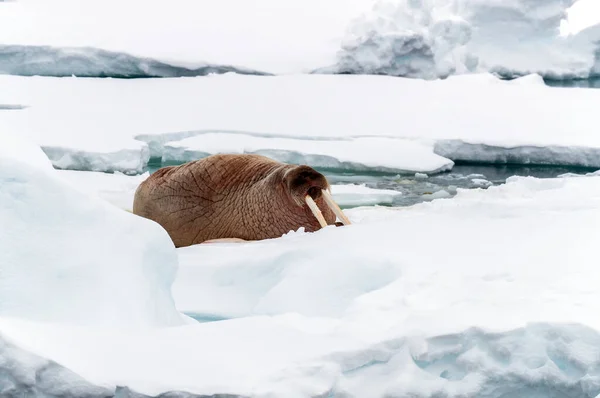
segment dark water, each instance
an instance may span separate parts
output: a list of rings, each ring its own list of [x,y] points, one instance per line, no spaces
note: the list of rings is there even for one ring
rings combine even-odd
[[[451,197],[455,195],[458,188],[468,189],[485,188],[505,183],[508,178],[514,176],[530,176],[540,178],[553,178],[565,173],[585,174],[597,170],[576,167],[546,166],[494,165],[487,164],[456,164],[451,171],[428,176],[424,175],[403,175],[375,172],[370,173],[366,172],[357,173],[345,171],[316,168],[325,175],[331,184],[364,184],[370,188],[394,190],[403,193],[395,198],[391,206],[407,206],[441,197]],[[151,174],[163,166],[160,161],[151,160],[148,166],[148,170]]]
[[[600,88],[600,76],[595,78],[588,79],[568,80],[559,80],[545,79],[545,83],[549,86],[554,87],[571,87],[584,88]]]

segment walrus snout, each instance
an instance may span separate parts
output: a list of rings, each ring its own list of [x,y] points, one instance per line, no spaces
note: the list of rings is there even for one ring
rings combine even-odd
[[[298,206],[302,206],[307,205],[322,227],[326,227],[327,223],[323,215],[316,202],[316,200],[323,197],[326,204],[341,221],[345,225],[349,225],[350,221],[332,198],[329,184],[325,176],[310,167],[305,165],[301,165],[290,169],[285,173],[284,178],[291,195]]]

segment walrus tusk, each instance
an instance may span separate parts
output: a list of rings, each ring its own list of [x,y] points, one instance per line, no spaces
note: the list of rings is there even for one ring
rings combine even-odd
[[[313,214],[317,219],[322,228],[326,227],[327,223],[324,218],[321,211],[320,210],[315,202],[312,198],[311,196],[307,195],[306,194],[305,199],[306,202]]]
[[[347,216],[345,215],[341,209],[334,200],[332,196],[328,190],[322,190],[322,193],[325,200],[327,204],[337,217],[341,220],[344,225],[350,225],[351,223]]]

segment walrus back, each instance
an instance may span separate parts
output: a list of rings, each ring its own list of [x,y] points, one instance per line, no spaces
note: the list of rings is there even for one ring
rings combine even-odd
[[[288,166],[259,155],[214,155],[206,158],[181,165],[161,168],[140,184],[135,193],[133,208],[134,214],[150,219],[160,224],[166,230],[177,247],[199,243],[207,239],[230,238],[232,233],[238,233],[240,238],[245,239],[250,236],[245,227],[243,207],[257,201],[248,196],[256,196],[255,189],[250,188],[266,178],[274,171]]]

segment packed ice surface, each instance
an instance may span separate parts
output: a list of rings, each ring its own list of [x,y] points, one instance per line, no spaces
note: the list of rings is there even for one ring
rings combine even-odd
[[[600,72],[596,55],[600,30],[592,28],[600,23],[594,1],[582,0],[571,9],[576,0],[392,0],[374,0],[288,1],[285,5],[275,0],[262,0],[249,3],[243,0],[210,1],[176,0],[168,8],[158,1],[130,0],[125,4],[116,0],[104,1],[102,5],[74,0],[21,0],[4,4],[0,11],[0,34],[6,47],[0,53],[0,72],[17,74],[109,76],[162,76],[203,74],[207,65],[220,72],[229,68],[281,74],[320,71],[378,74],[431,78],[458,73],[489,71],[511,76],[536,73],[555,78],[587,77]],[[108,60],[101,51],[117,52],[119,56]],[[131,29],[131,20],[136,20],[136,30]]]
[[[346,211],[354,225],[310,233],[296,232],[279,239],[241,244],[210,244],[178,249],[180,269],[172,291],[178,308],[202,320],[217,319],[221,321],[135,332],[121,332],[0,318],[0,333],[5,341],[30,354],[54,361],[94,385],[113,391],[118,384],[151,396],[170,391],[186,391],[196,394],[230,394],[242,396],[330,396],[499,397],[503,396],[594,397],[600,394],[598,312],[599,304],[594,249],[600,227],[600,177],[592,176],[553,179],[513,178],[505,185],[484,190],[460,191],[456,198],[439,200],[405,209],[363,208]],[[40,362],[32,361],[21,366],[34,375]]]
[[[81,171],[61,170],[56,174],[77,189],[87,194],[101,198],[123,210],[132,211],[135,192],[140,183],[144,181],[150,174],[146,173],[135,176],[129,176],[118,173],[105,173]],[[363,184],[336,184],[331,186],[332,195],[337,203],[342,207],[351,207],[377,205],[391,205],[395,196],[402,195],[399,191],[369,188]]]
[[[113,207],[102,200],[83,194],[61,179],[39,147],[2,132],[0,138],[2,145],[0,152],[0,272],[0,317],[15,317],[33,320],[121,328],[153,327],[182,324],[185,320],[175,309],[170,289],[177,269],[177,256],[173,245],[165,231],[154,223]]]
[[[120,80],[112,79],[57,78],[0,76],[0,103],[25,104],[25,109],[1,112],[0,129],[29,137],[42,146],[56,167],[73,169],[141,173],[150,157],[163,157],[165,143],[182,154],[179,162],[191,159],[179,141],[188,138],[221,151],[239,151],[243,144],[266,150],[303,144],[305,152],[330,157],[332,162],[360,163],[365,160],[374,168],[393,167],[406,171],[432,172],[456,159],[494,163],[560,164],[600,167],[600,137],[597,133],[593,116],[600,100],[600,91],[546,87],[539,76],[533,75],[511,81],[502,81],[487,74],[458,76],[441,81],[428,81],[380,76],[334,76],[328,75],[250,76],[228,74],[193,78]],[[380,142],[374,149],[379,156],[370,158],[356,142]],[[404,155],[395,159],[389,155],[391,149]],[[168,159],[176,160],[175,152],[169,150]],[[324,140],[338,140],[338,146]],[[189,151],[203,150],[194,145]]]

